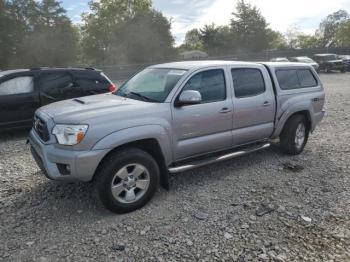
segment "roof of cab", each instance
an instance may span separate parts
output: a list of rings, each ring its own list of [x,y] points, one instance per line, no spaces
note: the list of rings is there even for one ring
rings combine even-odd
[[[203,68],[212,66],[216,66],[237,65],[247,66],[252,65],[256,65],[259,63],[247,62],[232,61],[208,60],[202,60],[198,61],[188,61],[174,62],[150,66],[150,68],[160,68],[177,69],[181,69],[186,70]]]

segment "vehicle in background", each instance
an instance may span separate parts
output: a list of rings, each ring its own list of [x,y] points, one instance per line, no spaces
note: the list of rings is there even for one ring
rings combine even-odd
[[[319,65],[319,71],[323,71],[328,72],[335,70],[336,71],[344,72],[347,70],[343,61],[338,55],[334,54],[315,54],[313,57],[313,58]]]
[[[340,55],[339,57],[342,59],[345,65],[346,71],[350,71],[350,55]]]
[[[280,148],[285,154],[296,155],[302,152],[310,135],[324,116],[325,91],[318,75],[311,65],[296,63],[255,63],[224,61],[191,61],[179,62],[151,66],[137,74],[123,85],[115,94],[106,94],[63,101],[40,108],[35,114],[35,122],[29,136],[33,157],[46,176],[52,180],[94,182],[102,202],[107,208],[114,212],[128,212],[142,207],[151,199],[160,183],[165,188],[169,187],[169,173],[180,173],[201,166],[218,162],[267,148],[273,139],[280,138]]]
[[[102,71],[91,68],[37,68],[33,69],[24,69],[5,71],[0,71],[0,131],[16,128],[22,128],[31,127],[35,111],[40,107],[57,101],[85,96],[89,95],[93,95],[115,91],[115,86]]]
[[[276,57],[278,58],[274,58],[270,59],[270,62],[289,62],[288,58],[282,57]]]
[[[294,62],[306,63],[312,65],[317,72],[319,71],[319,64],[310,58],[306,56],[302,56],[298,57],[293,57],[289,58],[289,61]]]

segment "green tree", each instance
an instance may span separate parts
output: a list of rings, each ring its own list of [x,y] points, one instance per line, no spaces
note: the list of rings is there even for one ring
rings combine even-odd
[[[321,23],[319,27],[319,33],[322,37],[321,42],[322,46],[324,46],[330,43],[330,44],[335,45],[336,41],[335,37],[338,30],[341,26],[343,23],[347,22],[350,18],[348,13],[344,10],[340,10],[338,11],[333,13],[327,16]]]
[[[77,52],[78,33],[58,1],[52,0],[35,1],[33,0],[16,0],[8,1],[0,0],[0,44],[1,60],[0,65],[1,69],[8,68],[42,66],[65,66],[76,62]]]
[[[350,20],[347,21],[342,23],[337,30],[335,36],[335,41],[338,46],[343,47],[350,47]]]
[[[4,0],[0,0],[0,58],[1,56],[0,63],[0,69],[5,69],[8,63],[13,51],[14,40],[11,32],[11,28],[10,26],[13,22],[10,15],[9,14],[8,6],[6,2]]]
[[[37,3],[30,18],[31,22],[29,29],[23,42],[20,47],[20,53],[24,63],[25,64],[30,67],[35,66],[65,66],[74,64],[76,61],[78,53],[78,32],[76,27],[74,27],[71,21],[66,15],[66,11],[57,0],[45,0]]]
[[[0,64],[0,68],[3,69],[10,67],[10,64],[14,64],[14,62],[18,56],[19,46],[22,43],[28,29],[30,23],[29,18],[35,4],[34,0],[11,0],[13,1],[0,0],[0,58],[1,56]]]
[[[120,36],[121,32],[125,38],[125,26],[130,25],[130,21],[135,18],[136,14],[144,12],[151,11],[152,4],[150,0],[102,0],[97,2],[92,1],[89,3],[91,12],[83,14],[84,25],[82,27],[82,44],[85,57],[88,62],[100,64],[105,62],[105,60],[110,63],[125,57],[123,53],[127,47],[123,44],[124,40]],[[152,42],[141,42],[146,45],[152,45]],[[120,62],[128,62],[126,61],[117,61]],[[111,53],[117,51],[117,53]]]
[[[203,49],[202,36],[200,30],[196,29],[192,29],[186,33],[184,44],[184,49],[191,50],[201,50]]]
[[[175,56],[174,39],[170,32],[171,24],[161,13],[154,10],[145,11],[136,13],[133,18],[125,22],[119,30],[113,31],[110,45],[108,51],[108,62],[111,63],[125,62],[134,63],[153,62],[171,59]]]
[[[227,26],[220,26],[218,27],[213,24],[209,25],[205,25],[203,29],[200,30],[201,37],[201,41],[203,45],[204,50],[210,55],[212,56],[223,55],[228,53],[228,50],[234,50],[234,47],[232,43],[232,35],[229,27]]]
[[[305,49],[309,49],[321,47],[320,39],[315,35],[299,34],[297,37],[297,46],[300,48]]]
[[[288,48],[286,40],[282,33],[269,29],[267,30],[268,48],[274,50],[281,50],[286,49]]]
[[[234,18],[231,21],[231,30],[234,38],[235,38],[240,49],[244,50],[257,51],[266,50],[269,46],[269,42],[268,36],[269,32],[268,28],[268,24],[258,8],[255,6],[253,6],[249,3],[245,3],[244,0],[240,0],[237,4],[237,11],[233,13]]]

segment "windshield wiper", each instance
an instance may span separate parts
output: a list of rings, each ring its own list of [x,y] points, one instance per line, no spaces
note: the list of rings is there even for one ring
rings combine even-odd
[[[123,96],[128,96],[129,94],[139,97],[145,101],[150,102],[155,102],[159,103],[160,102],[156,100],[148,97],[136,92],[130,92],[126,94]]]

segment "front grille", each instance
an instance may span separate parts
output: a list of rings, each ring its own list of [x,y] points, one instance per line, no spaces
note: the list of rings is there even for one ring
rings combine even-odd
[[[45,122],[42,119],[35,115],[34,118],[33,123],[33,127],[36,132],[41,139],[45,142],[47,142],[50,138],[47,126]]]

